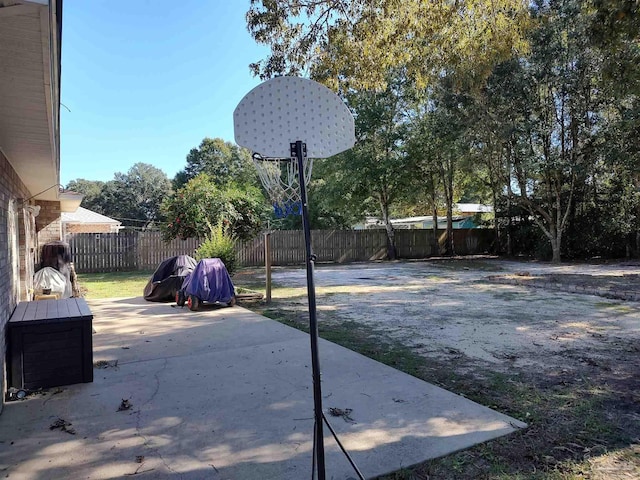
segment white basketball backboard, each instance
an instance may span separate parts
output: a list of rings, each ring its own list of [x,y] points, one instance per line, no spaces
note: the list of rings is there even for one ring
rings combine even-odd
[[[337,95],[329,89],[314,81],[297,77],[277,77],[264,82],[253,89],[240,101],[233,114],[235,139],[237,144],[258,153],[264,157],[277,158],[287,158],[291,157],[290,144],[299,141],[305,142],[307,149],[307,157],[312,158],[326,158],[352,148],[355,142],[355,130],[353,116],[347,107]]]

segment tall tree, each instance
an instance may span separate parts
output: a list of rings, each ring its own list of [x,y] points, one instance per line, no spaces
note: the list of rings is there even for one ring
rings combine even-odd
[[[343,201],[349,199],[351,208],[362,213],[374,214],[383,220],[387,236],[388,259],[396,258],[395,236],[390,214],[392,206],[406,193],[411,173],[407,168],[407,159],[402,146],[404,141],[406,105],[403,95],[403,80],[401,76],[395,76],[384,91],[378,92],[366,91],[352,92],[347,95],[347,102],[354,113],[355,119],[357,144],[354,148],[331,159],[330,164],[334,172],[333,179]]]
[[[103,186],[100,203],[104,214],[121,220],[123,225],[141,228],[145,228],[163,219],[160,207],[163,199],[171,193],[171,182],[163,171],[149,164],[139,162],[135,164],[125,173],[116,173],[113,180],[109,181]]]
[[[260,231],[269,211],[268,207],[260,190],[255,187],[249,187],[241,189],[235,186],[219,187],[213,177],[205,173],[201,173],[172,195],[166,198],[162,204],[162,211],[168,221],[161,226],[165,239],[181,238],[185,239],[196,237],[203,238],[209,234],[211,228],[222,222],[229,227],[231,234],[237,239],[249,239],[253,237]]]
[[[433,226],[433,241],[432,250],[435,255],[440,253],[438,226],[439,209],[445,204],[442,192],[440,170],[438,166],[438,139],[434,125],[435,115],[421,112],[419,117],[414,120],[411,124],[406,147],[409,163],[409,167],[413,172],[410,191],[413,195],[409,195],[408,202],[418,207],[420,213],[425,209],[431,213]]]
[[[601,93],[598,87],[600,80],[600,58],[590,45],[586,19],[582,1],[566,0],[548,3],[541,0],[534,3],[532,11],[537,25],[531,36],[531,55],[495,70],[486,90],[488,110],[484,110],[493,126],[490,130],[485,129],[485,135],[494,135],[493,146],[501,145],[507,173],[504,186],[513,202],[523,208],[549,241],[553,261],[560,261],[564,237],[583,186],[594,173],[594,145],[600,126]]]
[[[514,189],[516,182],[512,181],[513,170],[511,163],[514,156],[528,149],[527,134],[531,115],[530,84],[526,77],[525,69],[520,59],[513,59],[496,66],[481,95],[475,96],[473,119],[470,123],[472,159],[483,166],[487,182],[490,187],[495,215],[496,245],[505,244],[507,256],[514,254],[514,218],[518,209],[514,195]],[[506,233],[506,240],[501,237],[500,232]]]
[[[611,198],[619,199],[620,204],[608,210],[606,218],[622,229],[616,236],[628,237],[632,230],[636,233],[633,245],[627,244],[627,252],[635,251],[635,255],[640,256],[640,205],[637,198],[640,191],[640,110],[640,2],[636,0],[587,0],[586,6],[590,15],[589,34],[591,45],[599,51],[603,61],[602,71],[603,79],[602,89],[607,95],[607,108],[604,114],[606,120],[600,145],[604,166],[601,204],[607,203],[605,199],[610,192]],[[615,178],[609,178],[612,172],[616,172]],[[612,232],[617,230],[609,228],[608,231]],[[604,244],[611,245],[611,241]]]
[[[443,200],[447,220],[445,254],[455,255],[453,237],[453,212],[455,202],[463,184],[465,161],[468,157],[469,141],[467,137],[468,123],[467,105],[469,101],[466,95],[456,93],[452,84],[447,77],[443,77],[436,88],[429,89],[430,95],[422,111],[412,123],[408,150],[411,154],[413,171],[412,178],[423,184],[422,192],[431,196],[431,206],[435,226],[438,207],[437,200],[440,196]]]
[[[528,2],[521,0],[468,0],[464,2],[408,0],[251,0],[251,7],[247,14],[248,29],[256,41],[271,46],[271,53],[267,58],[251,65],[254,72],[265,79],[280,74],[298,75],[310,69],[312,76],[335,88],[338,83],[359,89],[384,88],[388,71],[401,67],[406,68],[409,76],[424,86],[440,76],[443,69],[465,72],[466,79],[474,82],[487,76],[496,62],[526,48],[523,34],[527,27],[528,15]]]
[[[224,186],[234,183],[239,185],[258,186],[258,181],[251,158],[251,152],[236,145],[218,138],[211,139],[207,137],[203,139],[199,146],[190,150],[186,158],[187,164],[185,168],[177,173],[173,183],[174,189],[178,189],[182,187],[190,180],[202,173],[207,173],[215,184],[219,186]]]
[[[66,189],[74,192],[81,193],[84,197],[81,204],[83,207],[98,213],[104,213],[101,204],[101,195],[105,182],[99,181],[95,181],[78,178],[79,179],[72,180],[66,185]]]

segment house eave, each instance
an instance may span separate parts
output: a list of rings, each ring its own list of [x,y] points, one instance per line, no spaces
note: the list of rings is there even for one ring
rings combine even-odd
[[[37,200],[58,200],[58,190],[60,166],[60,136],[59,121],[60,89],[60,69],[61,1],[0,0],[0,104],[0,148],[20,179]]]

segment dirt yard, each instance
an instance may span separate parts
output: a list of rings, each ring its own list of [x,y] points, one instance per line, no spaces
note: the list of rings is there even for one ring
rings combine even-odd
[[[373,356],[441,386],[528,422],[530,427],[521,433],[401,472],[390,478],[566,478],[621,479],[640,478],[640,303],[624,299],[640,299],[640,264],[560,265],[512,262],[489,259],[455,259],[451,260],[320,266],[316,271],[319,327],[345,337],[360,337],[354,348],[368,349],[372,339],[380,346]],[[277,268],[272,278],[277,287],[268,315],[304,328],[306,308],[306,278],[304,269]],[[399,360],[393,356],[400,348],[406,351]]]

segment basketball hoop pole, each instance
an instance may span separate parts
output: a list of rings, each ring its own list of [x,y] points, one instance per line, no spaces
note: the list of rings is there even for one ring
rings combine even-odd
[[[311,347],[312,373],[314,404],[314,420],[312,477],[321,480],[326,480],[323,423],[327,427],[356,473],[361,480],[365,478],[358,469],[325,416],[322,408],[321,377],[318,346],[318,330],[314,276],[315,256],[312,252],[307,193],[307,184],[310,180],[313,159],[328,158],[352,148],[355,143],[355,123],[352,113],[343,101],[327,87],[309,79],[287,76],[273,78],[262,83],[245,95],[234,111],[234,132],[236,143],[255,152],[253,158],[261,182],[273,202],[276,215],[301,214],[304,234],[309,310],[309,330]],[[303,123],[298,116],[285,114],[291,110],[292,104],[298,112],[310,112]]]
[[[321,378],[318,348],[318,330],[316,310],[316,302],[314,278],[314,270],[315,256],[312,252],[311,245],[311,233],[310,229],[306,185],[304,175],[300,173],[299,177],[300,195],[302,206],[302,219],[305,241],[308,300],[309,306],[309,329],[311,348],[312,371],[314,402],[314,419],[315,423],[314,434],[315,451],[313,452],[319,480],[325,480],[325,468],[322,401],[321,388]],[[304,172],[304,158],[306,154],[306,145],[299,140],[291,144],[291,156],[296,158],[299,172]]]

